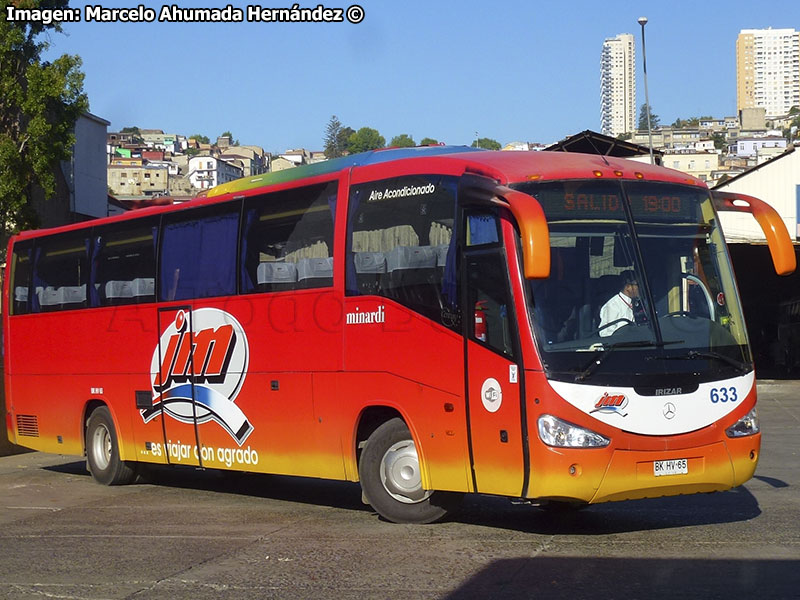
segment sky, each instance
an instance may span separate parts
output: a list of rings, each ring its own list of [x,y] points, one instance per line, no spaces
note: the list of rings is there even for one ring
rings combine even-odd
[[[646,16],[646,54],[650,105],[663,125],[694,116],[724,117],[736,114],[735,39],[742,28],[800,28],[800,2],[793,0],[674,0],[667,2],[608,0],[497,0],[493,2],[466,0],[315,0],[298,6],[347,9],[357,3],[364,9],[362,22],[310,23],[246,22],[222,23],[174,22],[86,22],[85,7],[92,2],[70,0],[70,8],[80,8],[81,22],[64,24],[62,33],[50,33],[47,58],[76,53],[83,59],[84,85],[92,113],[111,122],[109,132],[132,126],[185,135],[201,134],[213,139],[227,130],[242,144],[255,144],[274,154],[295,148],[323,150],[326,125],[334,114],[348,128],[376,128],[387,140],[404,132],[418,142],[427,136],[449,144],[469,145],[478,137],[492,138],[504,144],[514,141],[551,143],[587,129],[600,131],[600,55],[604,39],[626,32],[636,35],[637,106],[644,103],[639,16]],[[169,2],[105,0],[103,8],[134,8],[140,4],[159,12],[165,6],[217,8],[255,6],[290,9],[294,3],[283,0]]]

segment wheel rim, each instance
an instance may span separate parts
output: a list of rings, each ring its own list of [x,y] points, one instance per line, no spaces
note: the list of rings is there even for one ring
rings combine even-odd
[[[105,425],[100,424],[94,431],[92,439],[92,453],[95,464],[100,470],[105,470],[110,463],[112,452],[112,439],[109,431]]]
[[[381,481],[388,494],[398,501],[409,504],[420,502],[428,498],[432,492],[423,490],[418,457],[414,443],[410,439],[394,443],[385,453],[381,461],[380,470]]]

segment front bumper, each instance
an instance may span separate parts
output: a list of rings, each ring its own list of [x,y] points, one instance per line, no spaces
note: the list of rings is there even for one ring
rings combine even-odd
[[[742,484],[753,476],[759,458],[761,435],[721,441],[701,446],[670,450],[588,449],[581,450],[544,448],[531,474],[529,498],[589,503],[596,503],[727,490]],[[687,459],[689,473],[657,476],[654,472],[654,461]]]

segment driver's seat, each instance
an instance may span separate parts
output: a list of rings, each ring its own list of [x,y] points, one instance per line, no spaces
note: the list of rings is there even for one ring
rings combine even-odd
[[[622,282],[621,275],[604,275],[598,278],[595,291],[593,295],[594,299],[591,312],[595,331],[600,325],[600,310],[605,303],[621,290]]]

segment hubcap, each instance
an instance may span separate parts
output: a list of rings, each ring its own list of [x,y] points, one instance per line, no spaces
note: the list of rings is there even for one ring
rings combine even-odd
[[[105,470],[110,465],[112,450],[112,441],[110,433],[104,425],[99,425],[94,432],[92,442],[92,452],[96,466],[101,470]]]
[[[394,444],[387,450],[382,459],[380,469],[381,480],[386,491],[395,499],[401,502],[410,504],[419,502],[428,498],[432,492],[424,490],[422,486],[418,457],[414,443],[410,440],[404,440]]]

